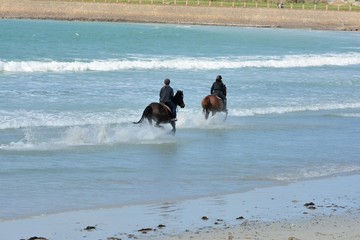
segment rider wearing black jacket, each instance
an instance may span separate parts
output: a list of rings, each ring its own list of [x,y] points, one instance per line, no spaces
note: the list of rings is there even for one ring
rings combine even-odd
[[[222,77],[223,76],[219,75],[216,77],[216,81],[213,84],[211,88],[211,89],[210,93],[219,97],[223,100],[224,106],[224,111],[227,111],[227,102],[226,95],[227,93],[226,86],[222,81]]]

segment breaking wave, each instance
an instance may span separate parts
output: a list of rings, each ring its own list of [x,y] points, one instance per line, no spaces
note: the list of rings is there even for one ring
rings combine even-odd
[[[40,111],[24,111],[26,110],[10,111],[0,110],[0,130],[9,129],[13,129],[33,127],[66,127],[88,125],[121,124],[126,124],[139,120],[143,109],[134,110],[126,109],[120,109],[122,110],[111,112],[54,112],[52,113]],[[331,104],[306,105],[298,106],[284,106],[257,108],[237,109],[229,109],[229,116],[244,117],[259,115],[282,114],[310,111],[338,110],[351,109],[360,109],[360,103],[353,103]],[[195,108],[188,108],[180,110],[177,124],[179,127],[192,128],[204,128],[204,118],[201,109]],[[345,117],[359,117],[359,113],[336,113],[339,115]]]
[[[331,110],[354,109],[360,109],[360,103],[344,103],[342,104],[321,104],[313,105],[295,106],[273,107],[262,108],[244,109],[239,109],[233,110],[233,115],[238,116],[252,116],[257,115],[278,114],[282,114],[298,112],[313,111]],[[341,115],[349,117],[351,116],[355,117],[359,115],[360,114],[351,114],[353,115],[347,114],[343,114]]]
[[[202,58],[176,57],[138,58],[132,58],[101,60],[94,60],[88,61],[84,60],[64,61],[49,60],[29,61],[10,61],[0,60],[0,72],[74,72],[97,71],[121,71],[135,69],[145,70],[152,69],[192,70],[205,70],[228,69],[253,68],[299,68],[310,67],[333,66],[337,66],[360,65],[360,53],[345,53],[343,54],[304,55],[267,56],[247,57],[248,56],[234,57]]]

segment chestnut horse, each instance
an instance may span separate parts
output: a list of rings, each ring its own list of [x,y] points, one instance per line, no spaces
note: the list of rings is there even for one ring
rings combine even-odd
[[[215,95],[209,95],[205,97],[204,97],[201,103],[203,110],[204,115],[205,113],[205,119],[209,119],[208,118],[211,111],[213,117],[217,112],[225,112],[225,117],[224,121],[226,120],[228,112],[225,108],[224,110],[224,105],[222,99],[219,97]]]
[[[171,121],[172,117],[171,110],[166,105],[161,103],[153,102],[148,105],[143,112],[141,119],[137,122],[133,122],[134,124],[138,124],[142,122],[146,118],[150,124],[151,126],[152,124],[152,120],[156,121],[155,127],[163,127],[159,125],[162,123],[169,123],[172,125],[172,129],[171,134],[175,134],[176,130],[176,126],[175,121]],[[183,91],[179,90],[178,90],[174,96],[173,98],[173,102],[176,106],[180,106],[181,108],[185,108],[185,104],[183,100],[184,96]]]

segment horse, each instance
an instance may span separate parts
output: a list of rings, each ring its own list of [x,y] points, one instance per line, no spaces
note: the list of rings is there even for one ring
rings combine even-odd
[[[176,130],[176,126],[175,121],[171,121],[172,117],[170,108],[164,104],[162,103],[152,102],[145,108],[141,117],[139,121],[135,122],[132,123],[137,124],[142,123],[145,118],[146,118],[151,126],[152,124],[152,120],[156,121],[155,127],[163,127],[159,125],[162,123],[170,123],[172,127],[171,134],[175,134]],[[181,106],[179,107],[184,108],[185,106],[184,99],[183,101],[184,96],[183,92],[184,91],[178,90],[174,96],[173,99],[173,103],[177,106]]]
[[[225,112],[225,117],[224,121],[226,120],[228,112],[225,108],[224,110],[224,104],[221,98],[215,95],[207,95],[207,96],[203,98],[201,103],[203,110],[204,115],[205,113],[205,119],[209,119],[208,118],[211,111],[213,117],[217,112]]]

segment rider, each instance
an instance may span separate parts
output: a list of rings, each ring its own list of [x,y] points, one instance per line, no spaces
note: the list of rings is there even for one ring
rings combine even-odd
[[[223,76],[219,75],[216,77],[216,81],[213,84],[211,88],[211,94],[215,95],[219,97],[223,100],[224,106],[224,111],[227,111],[227,101],[226,97],[227,91],[225,84],[222,81],[222,77]]]
[[[173,102],[174,93],[172,88],[170,86],[170,79],[166,78],[164,81],[164,86],[161,88],[159,96],[160,96],[160,103],[164,103],[165,104],[171,109],[171,113],[172,117],[171,121],[177,121],[176,116],[176,106]]]

